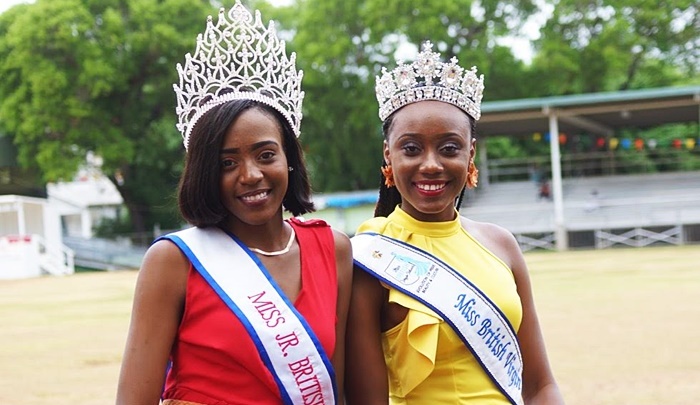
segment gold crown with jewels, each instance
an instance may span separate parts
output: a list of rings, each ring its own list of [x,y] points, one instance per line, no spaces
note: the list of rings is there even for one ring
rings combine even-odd
[[[237,0],[235,4],[227,13],[223,7],[219,12],[218,21],[214,25],[212,17],[208,17],[205,33],[198,35],[194,55],[187,53],[184,66],[178,63],[179,84],[173,84],[177,99],[176,112],[178,116],[177,129],[181,132],[186,150],[192,129],[200,118],[209,110],[228,101],[245,99],[257,101],[273,107],[288,121],[296,136],[300,135],[304,92],[300,90],[303,72],[295,67],[296,55],[293,51],[288,58],[285,49],[285,42],[278,38],[273,21],[269,22],[268,29],[263,25],[259,11],[255,9],[255,17]]]
[[[476,67],[466,70],[458,65],[458,61],[454,56],[449,63],[440,62],[440,54],[432,51],[433,43],[426,41],[414,62],[410,64],[399,62],[397,67],[390,71],[383,67],[381,77],[377,76],[375,90],[377,99],[379,103],[379,117],[383,121],[399,108],[418,101],[433,100],[442,101],[457,106],[466,112],[476,120],[480,118],[481,113],[480,108],[484,88],[483,75],[477,76]]]

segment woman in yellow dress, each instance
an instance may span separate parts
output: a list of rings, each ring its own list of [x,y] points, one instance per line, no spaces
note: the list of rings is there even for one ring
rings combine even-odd
[[[460,216],[458,210],[465,187],[476,187],[478,172],[474,164],[476,138],[475,125],[480,116],[483,76],[477,77],[475,68],[464,70],[454,58],[445,64],[427,41],[413,64],[401,64],[392,71],[383,70],[376,87],[384,133],[384,178],[374,217],[361,225],[352,241],[356,266],[346,339],[346,396],[349,404],[564,404],[550,368],[533,300],[527,267],[517,242],[510,232],[494,224],[477,222]]]

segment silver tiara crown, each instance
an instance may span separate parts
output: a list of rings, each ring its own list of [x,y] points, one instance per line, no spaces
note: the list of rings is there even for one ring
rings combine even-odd
[[[395,111],[405,105],[420,101],[431,100],[437,100],[452,104],[462,109],[477,120],[481,117],[480,107],[484,89],[483,74],[477,77],[476,66],[467,71],[458,65],[458,61],[454,56],[449,63],[440,62],[440,54],[432,51],[433,44],[427,40],[423,45],[423,49],[418,55],[416,60],[409,65],[399,62],[397,67],[390,72],[383,68],[381,77],[376,77],[376,96],[379,103],[379,117],[383,121]]]
[[[297,71],[295,65],[296,56],[293,51],[288,58],[285,49],[285,42],[279,39],[272,20],[267,28],[262,24],[260,12],[256,10],[254,19],[250,12],[237,0],[234,6],[226,13],[224,8],[220,8],[218,20],[214,25],[211,15],[208,17],[206,31],[198,35],[194,56],[187,54],[184,67],[178,63],[179,84],[173,84],[177,99],[178,130],[182,133],[184,145],[187,149],[192,129],[200,118],[209,110],[228,101],[244,99],[253,100],[269,105],[281,113],[291,126],[296,136],[299,136],[304,93],[301,89],[302,71]]]

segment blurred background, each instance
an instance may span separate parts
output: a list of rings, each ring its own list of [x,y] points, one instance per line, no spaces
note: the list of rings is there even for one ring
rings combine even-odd
[[[305,93],[302,138],[319,212],[311,214],[352,235],[358,223],[371,216],[379,185],[382,139],[373,82],[381,67],[414,58],[422,41],[430,39],[445,61],[454,55],[464,67],[476,66],[485,77],[483,114],[477,128],[480,186],[468,193],[462,208],[463,215],[503,225],[517,236],[524,251],[699,243],[700,235],[700,5],[697,1],[601,0],[356,0],[263,0],[243,3],[261,10],[265,20],[273,18],[289,50],[297,52]],[[0,4],[0,254],[5,259],[0,278],[69,273],[83,269],[137,268],[144,250],[157,235],[186,226],[177,214],[175,193],[185,151],[175,125],[175,67],[193,47],[207,17],[230,2],[181,0],[3,0]]]
[[[692,405],[700,394],[700,351],[691,349],[700,336],[692,320],[700,317],[700,40],[700,3],[696,0],[274,0],[242,1],[248,8],[260,8],[265,20],[273,19],[304,72],[304,104],[301,139],[312,178],[317,216],[352,236],[360,222],[372,216],[380,178],[382,136],[373,82],[381,67],[414,59],[420,43],[430,39],[445,61],[455,55],[463,67],[477,66],[486,81],[481,117],[477,125],[479,186],[468,192],[460,210],[464,216],[503,225],[515,235],[525,253],[552,367],[568,404]],[[175,127],[175,67],[194,46],[207,18],[234,1],[169,0],[0,0],[0,320],[0,403],[4,405],[92,404],[113,402],[138,268],[146,248],[157,235],[185,227],[176,209],[175,192],[185,156],[181,138]]]

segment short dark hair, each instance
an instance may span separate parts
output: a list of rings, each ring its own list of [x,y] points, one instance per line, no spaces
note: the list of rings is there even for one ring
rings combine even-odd
[[[289,182],[283,201],[284,208],[295,216],[313,212],[315,208],[311,198],[311,188],[301,146],[290,125],[277,110],[265,104],[250,100],[233,100],[213,108],[201,117],[192,130],[186,155],[185,164],[178,187],[178,202],[181,215],[190,224],[200,227],[216,225],[230,215],[222,203],[219,189],[221,174],[219,153],[223,140],[229,128],[244,111],[255,108],[273,116],[279,124],[282,131],[283,148],[289,165],[293,170],[289,172]]]
[[[380,173],[380,183],[378,200],[375,206],[374,217],[385,217],[392,213],[397,205],[401,203],[402,197],[396,186],[390,188],[385,185],[384,180],[384,176]],[[394,116],[399,109],[386,118],[382,124],[382,131],[384,139],[388,141],[389,137],[389,133],[393,125]],[[469,122],[472,138],[476,137],[476,120],[470,115],[463,111]],[[456,202],[456,208],[459,209],[463,200],[465,188],[463,188]],[[386,162],[382,159],[381,167],[386,167]]]

